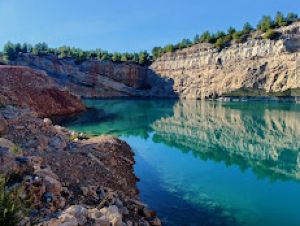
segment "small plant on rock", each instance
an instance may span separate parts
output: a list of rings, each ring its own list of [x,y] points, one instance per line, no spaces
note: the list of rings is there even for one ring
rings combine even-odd
[[[23,153],[21,148],[18,146],[14,146],[11,151],[16,155],[22,154]]]
[[[21,207],[19,198],[18,193],[17,191],[7,191],[6,188],[6,179],[2,177],[0,177],[0,225],[10,226],[14,226],[18,224],[21,219],[20,220],[20,215],[19,215]]]
[[[268,29],[270,30],[267,30],[263,36],[264,39],[268,39],[272,40],[277,38],[279,34],[272,29]]]

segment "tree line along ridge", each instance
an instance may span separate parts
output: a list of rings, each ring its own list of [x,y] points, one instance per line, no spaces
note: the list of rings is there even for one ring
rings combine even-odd
[[[49,48],[47,44],[43,42],[33,45],[26,43],[21,44],[19,43],[15,44],[8,42],[4,45],[3,52],[3,60],[6,62],[12,61],[16,59],[20,53],[29,53],[35,55],[46,55],[50,54],[55,55],[59,58],[74,58],[75,62],[79,64],[87,60],[92,59],[117,62],[133,62],[142,65],[149,65],[154,60],[162,56],[163,54],[190,47],[199,43],[210,43],[216,48],[221,49],[230,46],[231,42],[241,43],[246,41],[250,34],[256,31],[262,34],[261,38],[268,39],[276,39],[279,34],[274,29],[292,24],[294,22],[299,21],[298,15],[294,13],[288,13],[286,16],[278,11],[274,19],[269,16],[263,16],[255,28],[248,22],[244,24],[242,30],[237,30],[232,27],[228,28],[227,32],[222,31],[218,31],[215,33],[211,33],[208,31],[203,32],[201,35],[197,34],[192,41],[185,38],[180,42],[176,44],[169,44],[163,47],[154,47],[151,54],[146,51],[142,51],[137,53],[129,53],[127,52],[123,53],[117,52],[113,53],[100,49],[90,50],[86,51],[81,49],[67,46],[63,46],[56,48]]]

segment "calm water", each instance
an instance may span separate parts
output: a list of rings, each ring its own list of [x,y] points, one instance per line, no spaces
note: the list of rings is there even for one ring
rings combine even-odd
[[[153,100],[88,100],[87,105],[92,109],[78,117],[63,123],[73,129],[93,134],[112,134],[120,137],[130,144],[136,155],[135,172],[141,180],[138,184],[142,200],[158,212],[165,225],[203,225],[212,226],[216,225],[279,226],[300,226],[300,105],[275,103],[226,103],[191,101]]]

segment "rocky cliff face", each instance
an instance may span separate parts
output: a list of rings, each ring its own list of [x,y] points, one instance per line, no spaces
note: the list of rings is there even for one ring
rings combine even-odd
[[[53,55],[39,56],[35,56],[27,54],[22,54],[14,61],[10,64],[28,66],[35,69],[43,70],[50,76],[54,78],[61,87],[65,87],[75,94],[85,97],[108,97],[131,96],[142,96],[146,97],[153,96],[167,96],[172,97],[174,94],[171,81],[166,78],[162,78],[158,76],[146,67],[141,66],[133,63],[116,63],[108,61],[89,60],[77,65],[74,59],[60,59]]]
[[[28,67],[8,66],[0,66],[0,104],[11,104],[29,108],[37,113],[40,117],[44,117],[56,115],[64,115],[82,111],[86,108],[85,107],[78,97],[72,95],[67,91],[62,91],[58,89],[52,79],[43,72],[36,71]]]
[[[214,98],[220,96],[285,96],[289,95],[294,96],[299,95],[300,81],[300,23],[298,22],[290,26],[278,29],[282,36],[277,40],[264,40],[257,36],[253,37],[242,44],[232,44],[231,46],[220,51],[209,44],[200,44],[172,53],[167,53],[153,63],[150,68],[156,73],[164,77],[170,78],[174,80],[174,91],[181,97],[191,99],[195,99]]]
[[[221,50],[215,48],[209,44],[198,44],[188,48],[164,55],[158,59],[149,67],[145,67],[132,63],[116,63],[108,61],[89,60],[77,65],[73,59],[60,59],[53,55],[41,56],[34,56],[22,53],[12,64],[27,66],[45,71],[63,87],[78,95],[86,97],[111,97],[128,96],[151,97],[180,97],[190,99],[198,99],[215,98],[223,96],[300,96],[300,21],[291,25],[277,30],[280,36],[277,40],[265,40],[261,38],[261,34],[255,33],[245,43],[235,44]]]

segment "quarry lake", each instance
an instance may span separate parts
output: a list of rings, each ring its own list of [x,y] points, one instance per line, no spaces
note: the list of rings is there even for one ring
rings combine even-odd
[[[141,200],[157,211],[159,216],[167,226],[203,225],[207,226],[222,225],[233,226],[237,225],[256,226],[296,226],[300,224],[300,105],[290,103],[264,102],[213,102],[174,100],[134,100],[117,99],[113,100],[85,100],[89,110],[77,117],[65,119],[63,125],[74,130],[96,135],[105,134],[115,135],[126,141],[132,148],[135,153],[135,174],[141,179],[138,183]]]

